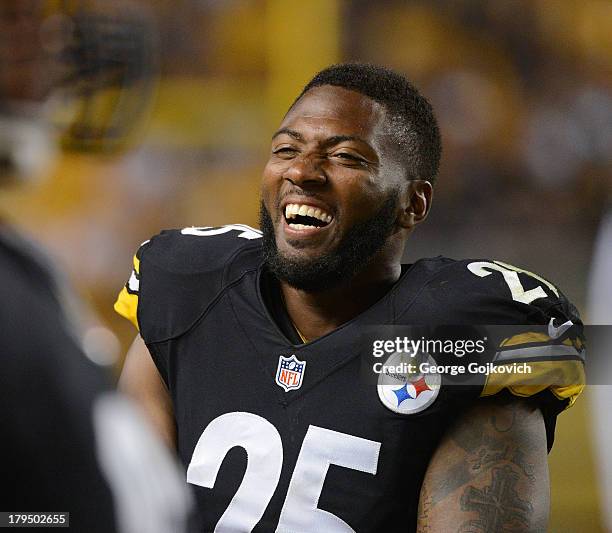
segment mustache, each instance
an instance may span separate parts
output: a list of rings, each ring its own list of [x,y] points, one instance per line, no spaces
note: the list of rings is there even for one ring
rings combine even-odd
[[[285,198],[289,196],[298,196],[302,197],[307,198],[317,199],[321,201],[325,201],[317,193],[310,191],[308,191],[298,187],[296,187],[286,191],[275,200],[274,207],[276,210],[280,210],[280,207]]]

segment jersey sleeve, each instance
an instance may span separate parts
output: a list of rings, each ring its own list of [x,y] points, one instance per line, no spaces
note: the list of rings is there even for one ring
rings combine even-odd
[[[546,427],[549,449],[552,445],[557,414],[574,404],[584,387],[585,381],[584,367],[586,342],[581,319],[575,307],[557,287],[539,275],[505,263],[483,259],[456,261],[444,258],[435,258],[429,267],[433,272],[419,298],[411,315],[427,317],[427,330],[438,332],[433,337],[482,340],[486,348],[480,353],[474,352],[460,356],[453,352],[438,356],[437,363],[460,366],[463,375],[455,377],[442,376],[452,385],[450,394],[455,400],[492,397],[498,395],[519,398],[537,405],[543,414]],[[448,329],[442,325],[455,325]]]
[[[538,275],[514,266],[495,261],[491,263],[475,262],[467,266],[471,273],[484,278],[489,277],[496,286],[492,293],[499,306],[507,306],[514,318],[507,325],[495,328],[495,349],[491,352],[490,367],[480,394],[481,398],[501,394],[509,394],[536,403],[543,413],[546,427],[549,449],[552,445],[557,414],[573,405],[585,386],[585,373],[584,369],[586,346],[582,321],[576,308],[556,286]]]
[[[133,257],[133,269],[127,282],[120,292],[114,305],[115,311],[128,320],[139,330],[139,326],[137,317],[140,274],[140,260],[139,255],[145,242]]]
[[[569,326],[570,332],[562,334],[562,338],[536,327],[513,334],[503,339],[492,361],[493,366],[498,372],[489,374],[480,396],[491,396],[507,388],[514,396],[527,397],[536,395],[542,391],[547,390],[558,400],[564,409],[574,404],[584,387],[584,375],[585,341],[582,331],[582,324],[576,321],[566,321],[557,326],[554,317],[549,323],[551,328],[558,328],[562,330]],[[527,374],[521,374],[513,371],[519,363],[529,370]]]
[[[534,273],[500,262],[494,262],[506,287],[506,293],[499,296],[510,300],[516,312],[516,321],[501,334],[497,342],[497,348],[491,362],[494,370],[506,370],[488,374],[480,396],[492,396],[505,388],[515,396],[531,397],[547,390],[558,400],[560,410],[570,407],[584,388],[584,368],[586,341],[584,337],[582,321],[576,308],[556,286]],[[486,264],[472,263],[469,269],[478,276],[489,270]],[[513,372],[517,364],[522,364],[529,373]]]
[[[261,236],[260,232],[247,226],[236,224],[214,228],[187,228],[180,230],[165,230],[142,244],[134,257],[134,266],[127,283],[122,289],[115,304],[115,310],[137,326],[146,344],[151,344],[175,338],[185,333],[206,310],[229,279],[228,275],[233,258],[248,248],[257,248],[257,244],[251,246]]]
[[[242,266],[236,266],[235,258],[248,250],[257,252],[260,247],[258,240],[261,236],[260,232],[247,226],[236,224],[216,228],[206,227],[163,231],[141,245],[134,258],[133,269],[126,284],[121,290],[114,306],[117,313],[131,321],[138,329],[164,379],[167,377],[168,357],[159,345],[184,334],[204,315],[225,287],[232,282],[233,277],[239,276]],[[244,268],[248,268],[249,262],[245,260]]]

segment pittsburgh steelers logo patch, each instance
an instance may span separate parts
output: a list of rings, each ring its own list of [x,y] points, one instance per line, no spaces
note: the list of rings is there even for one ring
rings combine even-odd
[[[437,373],[420,373],[419,368],[423,362],[427,362],[429,366],[435,365],[435,360],[430,356],[426,354],[411,358],[408,354],[396,352],[390,356],[384,364],[378,380],[377,388],[379,397],[384,406],[397,413],[406,415],[418,413],[428,408],[436,399],[439,393],[441,385],[441,375]]]

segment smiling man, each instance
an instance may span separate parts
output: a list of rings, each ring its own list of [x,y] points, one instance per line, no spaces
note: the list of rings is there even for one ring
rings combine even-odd
[[[136,324],[140,333],[127,357],[120,386],[140,400],[168,443],[177,449],[199,503],[201,532],[426,532],[545,531],[548,517],[547,447],[552,445],[556,415],[574,401],[581,389],[578,380],[560,384],[559,374],[582,375],[580,339],[567,328],[581,322],[572,304],[548,281],[510,265],[484,260],[423,259],[409,266],[401,263],[407,237],[429,212],[440,156],[440,136],[431,106],[405,78],[385,68],[344,63],[318,73],[297,98],[274,135],[262,182],[260,231],[239,224],[165,231],[143,244],[134,258],[134,269],[114,308]],[[396,387],[368,383],[360,374],[364,327],[415,324],[481,324],[549,326],[548,335],[535,332],[506,339],[502,361],[532,362],[539,370],[537,383],[492,380],[469,387],[452,386],[435,376],[420,374],[395,375]]]

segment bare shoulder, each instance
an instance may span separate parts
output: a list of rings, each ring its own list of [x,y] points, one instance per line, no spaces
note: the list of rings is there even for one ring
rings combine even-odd
[[[549,508],[549,483],[545,427],[542,415],[538,408],[520,399],[492,399],[479,401],[449,429],[439,446],[428,468],[422,488],[419,506],[418,531],[422,533],[448,532],[475,533],[490,531],[534,532],[546,530]]]

